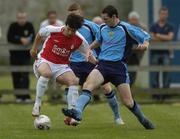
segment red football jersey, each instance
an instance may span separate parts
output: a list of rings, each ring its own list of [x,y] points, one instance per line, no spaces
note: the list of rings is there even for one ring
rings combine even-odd
[[[58,27],[55,32],[50,32],[50,34],[49,36],[44,43],[43,48],[40,54],[41,57],[53,63],[58,64],[67,64],[69,63],[69,59],[72,52],[76,50],[81,46],[83,42],[82,38],[81,38],[76,34],[70,37],[65,36],[63,33],[63,28],[59,28]],[[59,31],[57,31],[57,29],[59,29]]]

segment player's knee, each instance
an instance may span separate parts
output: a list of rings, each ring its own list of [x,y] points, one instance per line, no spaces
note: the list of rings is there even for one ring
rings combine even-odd
[[[78,85],[78,80],[79,82],[78,78],[71,78],[73,79],[69,79],[68,82],[68,86],[74,85]]]
[[[102,86],[102,87],[104,94],[107,94],[111,92],[112,90],[111,86],[109,85],[106,85]]]
[[[46,78],[51,78],[52,74],[51,72],[41,72],[41,76],[42,76]]]
[[[131,108],[133,105],[133,100],[129,98],[123,98],[122,101],[125,106],[129,108]]]
[[[90,90],[91,91],[95,89],[93,84],[89,82],[85,82],[83,85],[83,89]]]

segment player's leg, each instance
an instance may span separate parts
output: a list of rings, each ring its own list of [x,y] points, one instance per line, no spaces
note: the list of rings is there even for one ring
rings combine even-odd
[[[68,87],[67,93],[67,97],[68,109],[71,109],[75,107],[78,96],[79,96],[78,91],[78,79],[75,75],[72,70],[68,70],[70,71],[65,72],[61,75],[56,78],[57,82],[58,82],[62,84],[66,84]]]
[[[71,62],[70,65],[70,67],[73,72],[77,78],[78,80],[78,84],[79,84],[82,74],[81,70],[83,69],[81,68],[82,66],[81,62]],[[69,86],[67,86],[64,91],[64,101],[67,102],[67,97],[69,88],[67,87]]]
[[[67,116],[68,116],[73,118],[78,121],[81,121],[82,117],[82,113],[86,106],[87,106],[91,99],[92,94],[91,92],[95,89],[99,87],[104,81],[103,75],[98,71],[100,70],[94,69],[89,75],[85,83],[84,83],[82,92],[78,99],[76,104],[76,108],[71,110],[65,109],[62,110],[62,111],[66,117]]]
[[[117,99],[116,96],[115,92],[112,88],[110,83],[107,83],[103,85],[102,88],[105,95],[112,110],[113,111],[115,123],[118,124],[123,125],[124,123],[120,115],[119,108],[119,104]]]
[[[131,94],[131,92],[129,84],[125,83],[118,85],[117,88],[120,93],[122,100],[123,104],[134,114],[142,125],[147,129],[153,129],[155,128],[153,124],[147,119],[141,110],[137,103],[133,98]]]
[[[49,79],[51,78],[51,74],[52,74],[50,66],[46,63],[41,63],[37,69],[38,74],[40,75],[37,82],[36,89],[36,97],[35,102],[32,113],[33,116],[38,116],[40,113],[40,109],[42,101],[42,98],[47,88]]]

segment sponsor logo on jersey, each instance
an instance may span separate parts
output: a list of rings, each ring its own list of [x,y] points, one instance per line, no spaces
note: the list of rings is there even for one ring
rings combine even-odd
[[[70,50],[68,50],[65,48],[59,48],[58,45],[55,44],[53,47],[52,52],[56,54],[57,55],[64,56],[68,56],[70,54]]]
[[[114,36],[114,32],[111,31],[108,33],[110,37]]]

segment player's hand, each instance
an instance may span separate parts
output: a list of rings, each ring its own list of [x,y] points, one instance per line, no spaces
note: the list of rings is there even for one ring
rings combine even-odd
[[[148,40],[147,42],[146,40],[143,44],[139,44],[137,48],[135,49],[142,50],[146,50],[148,48],[149,44]]]
[[[98,65],[98,61],[92,54],[89,58],[89,62],[91,62],[91,63],[96,65],[97,63]]]
[[[86,61],[88,62],[90,58],[93,54],[93,51],[90,49],[89,49],[86,54]]]
[[[22,37],[21,36],[21,40],[20,38],[22,44],[24,45],[28,45],[30,42],[28,38]]]
[[[30,55],[35,59],[37,59],[37,50],[36,50],[32,48],[30,51]]]

